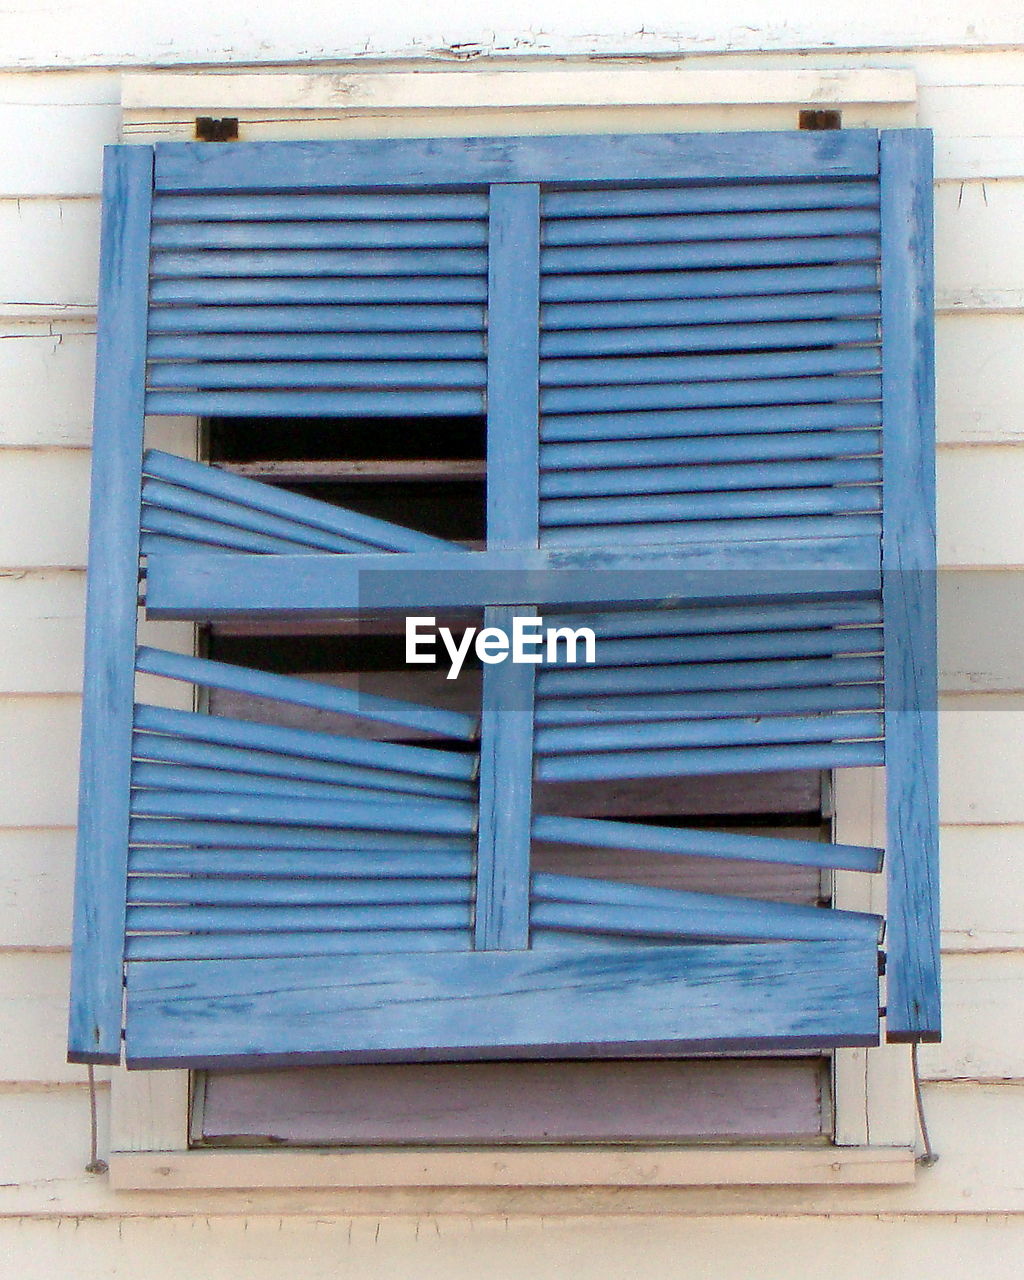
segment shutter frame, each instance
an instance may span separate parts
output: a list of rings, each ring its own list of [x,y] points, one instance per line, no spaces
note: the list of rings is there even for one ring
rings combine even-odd
[[[492,193],[490,447],[506,469],[492,486],[488,551],[471,555],[458,548],[299,556],[191,551],[160,555],[166,534],[147,534],[152,551],[146,598],[149,617],[210,619],[254,610],[272,616],[325,614],[358,604],[389,608],[484,603],[488,623],[507,622],[526,605],[663,600],[666,594],[716,598],[711,580],[724,570],[747,573],[748,592],[786,595],[771,572],[805,573],[809,591],[834,590],[838,574],[850,598],[878,591],[878,538],[870,525],[805,526],[810,536],[801,540],[799,521],[774,525],[784,540],[773,547],[752,542],[632,544],[594,553],[591,538],[579,546],[537,545],[538,435],[519,424],[535,423],[543,378],[538,376],[537,288],[531,301],[496,282],[513,280],[520,291],[523,253],[541,256],[523,235],[531,219],[535,238],[537,182],[554,181],[571,194],[593,182],[873,178],[881,155],[883,419],[886,421],[882,595],[893,618],[886,623],[886,694],[896,719],[890,719],[890,1039],[935,1038],[938,1034],[937,944],[934,925],[935,774],[933,745],[925,750],[923,768],[906,769],[907,744],[920,744],[934,720],[933,518],[928,510],[931,420],[929,142],[922,131],[844,134],[658,135],[642,139],[433,140],[430,142],[111,148],[105,201],[95,492],[120,473],[116,518],[93,517],[89,625],[90,651],[83,730],[82,822],[77,880],[70,1057],[79,1061],[118,1061],[126,878],[141,430],[145,390],[146,262],[154,172],[159,201],[187,199],[196,189],[216,201],[251,186],[251,147],[259,147],[261,188],[315,193],[338,187],[392,187],[406,193],[424,184],[443,192],[486,184]],[[421,1055],[413,1043],[350,1048],[290,1044],[287,1061],[340,1060],[367,1052],[371,1057],[656,1051],[717,1047],[806,1047],[877,1042],[877,980],[853,983],[840,1013],[834,991],[816,1007],[814,997],[787,986],[787,1012],[774,1039],[765,1026],[744,1040],[736,985],[759,981],[749,967],[757,956],[764,974],[787,954],[801,972],[813,951],[823,982],[842,973],[826,949],[856,925],[851,913],[834,913],[834,942],[748,943],[722,994],[720,1034],[600,1038],[609,1025],[580,1004],[578,1025],[598,1039],[588,1045],[558,1043],[548,1032],[516,1036],[501,1027],[500,1001],[482,1015],[489,1029],[476,1047],[464,1037],[426,1034]],[[528,951],[524,874],[529,871],[530,763],[533,753],[533,667],[487,667],[482,741],[477,947],[516,981],[535,964]],[[259,1046],[260,1061],[274,1061],[275,1045],[237,1024],[235,1047],[204,1054],[200,1044],[168,1054],[183,1011],[191,1007],[201,1026],[217,1002],[209,989],[191,1005],[174,986],[185,962],[145,960],[140,946],[129,972],[129,1065],[180,1065],[245,1060],[241,1043]],[[357,401],[325,392],[290,404],[297,412],[333,412]],[[746,431],[785,429],[785,414],[771,409],[740,424],[745,410],[725,410]],[[542,448],[573,448],[558,394],[547,400],[556,431]],[[860,929],[858,972],[872,971],[876,943],[867,917]],[[583,904],[538,912],[538,941],[546,956],[547,920],[587,913]],[[599,971],[607,956],[586,957],[575,935],[556,934],[577,964]],[[108,565],[116,565],[121,604],[108,621],[103,584]],[[839,854],[821,865],[877,866],[873,850]],[[177,392],[150,392],[151,412],[180,409]],[[288,969],[289,960],[230,962],[252,966],[252,974]],[[216,411],[221,392],[201,392],[189,411]],[[273,388],[253,394],[252,413],[273,412]],[[925,482],[914,491],[898,479],[904,466],[915,466]],[[701,962],[694,945],[676,949],[681,970]],[[410,974],[417,957],[396,955],[386,968]],[[501,229],[519,225],[503,267]],[[363,962],[341,956],[328,966],[333,974]],[[823,428],[826,418],[797,408],[794,416]],[[689,999],[684,981],[674,987],[681,1017]],[[458,587],[458,571],[471,567],[472,590]],[[653,440],[676,434],[676,426],[655,424]],[[522,783],[511,806],[506,779],[515,775]],[[657,396],[642,410],[653,422],[661,412]],[[516,703],[498,732],[495,711]],[[855,763],[856,750],[838,753],[837,763]],[[809,406],[826,391],[807,384]],[[634,575],[630,596],[614,580]],[[909,434],[893,431],[897,421],[916,423]],[[446,574],[448,599],[433,592]],[[762,367],[800,374],[775,360]],[[129,188],[128,217],[122,222],[123,191]],[[112,684],[94,673],[116,667]],[[549,598],[537,599],[538,572]],[[927,927],[917,933],[917,916],[924,909]],[[212,975],[224,961],[211,961],[204,972]]]

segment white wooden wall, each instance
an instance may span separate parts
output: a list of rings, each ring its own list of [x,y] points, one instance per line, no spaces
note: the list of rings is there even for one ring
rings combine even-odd
[[[859,1276],[1016,1277],[1024,1248],[1024,672],[1019,655],[1024,609],[1024,337],[1024,24],[1018,0],[946,3],[732,3],[716,21],[705,4],[660,0],[632,8],[627,27],[619,3],[564,5],[523,0],[515,7],[437,0],[423,19],[409,3],[308,7],[265,0],[237,25],[212,5],[5,2],[0,15],[0,124],[0,918],[0,1252],[15,1277],[280,1276],[435,1277],[477,1273],[537,1280],[568,1274],[763,1277]],[[927,1109],[941,1163],[905,1187],[531,1190],[206,1193],[112,1191],[104,1178],[86,1174],[89,1127],[84,1068],[67,1066],[64,1054],[98,212],[100,145],[118,137],[122,67],[198,63],[228,66],[392,55],[457,61],[460,54],[685,54],[688,66],[910,67],[919,79],[919,121],[937,130],[940,554],[944,567],[987,571],[944,583],[942,770],[946,1042],[922,1051]],[[106,1083],[101,1083],[101,1134],[105,1131]]]

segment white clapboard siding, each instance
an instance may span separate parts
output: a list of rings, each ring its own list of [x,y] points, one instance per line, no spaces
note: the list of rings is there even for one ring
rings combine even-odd
[[[0,328],[0,447],[49,446],[86,446],[90,443],[95,343],[94,326],[72,321],[65,331],[51,332],[42,324],[7,324]]]
[[[13,569],[42,567],[81,568],[85,565],[88,516],[90,456],[85,450],[8,450],[3,452],[0,474],[0,567]]]
[[[4,948],[65,948],[70,945],[75,833],[71,827],[33,829],[0,827],[0,937]]]
[[[935,173],[938,180],[1018,178],[1024,176],[1024,138],[1018,125],[1024,109],[1024,85],[1018,83],[923,85],[919,92],[918,124],[934,130],[936,135],[935,154]]]
[[[1024,912],[1020,909],[1024,896],[1024,826],[946,826],[941,833],[941,885],[942,941],[944,950],[965,952],[987,950],[1024,951]],[[995,1033],[1004,1020],[998,1017],[990,1030]]]
[[[995,698],[995,706],[983,695],[946,699],[939,716],[940,776],[940,816],[943,823],[953,825],[999,825],[1024,823],[1024,787],[1020,784],[1024,771],[1024,705],[1007,706],[1005,698]]]
[[[98,247],[100,203],[98,198],[17,198],[0,198],[0,242],[5,246],[0,261],[0,314],[11,304],[57,309],[60,305],[95,306],[98,274]]]
[[[1024,379],[1021,375],[1021,353],[1024,349],[1024,313],[987,315],[974,312],[938,315],[936,329],[937,435],[941,445],[965,445],[995,443],[1024,444]]]
[[[101,188],[102,146],[118,141],[119,105],[111,93],[111,77],[100,76],[93,92],[107,101],[74,103],[59,101],[61,76],[50,81],[54,102],[10,101],[28,78],[24,76],[0,77],[0,196],[74,196],[98,194]]]
[[[1024,633],[1024,575],[1016,568],[945,571],[938,577],[940,691],[944,693],[1018,693],[1024,690],[1024,650],[1019,639]]]
[[[80,725],[80,699],[75,696],[8,696],[0,698],[0,776],[4,781],[0,793],[0,827],[40,827],[73,825],[76,819],[78,742]]]
[[[756,1220],[739,1224],[725,1217],[697,1222],[686,1216],[635,1220],[556,1218],[546,1222],[480,1216],[427,1224],[401,1217],[342,1217],[337,1210],[303,1220],[180,1218],[85,1220],[74,1224],[73,1244],[76,1273],[90,1279],[104,1275],[114,1257],[125,1275],[170,1280],[182,1274],[246,1275],[247,1280],[278,1280],[283,1268],[303,1280],[322,1280],[350,1272],[372,1280],[404,1273],[412,1259],[418,1280],[448,1280],[453,1275],[491,1274],[507,1277],[528,1273],[532,1280],[560,1280],[569,1274],[586,1274],[600,1280],[634,1273],[641,1253],[645,1272],[666,1276],[679,1274],[681,1257],[689,1274],[818,1280],[823,1275],[842,1280],[867,1273],[896,1276],[926,1274],[933,1280],[1003,1280],[1006,1260],[1024,1252],[1024,1222],[1010,1220],[992,1224],[964,1217],[954,1222],[801,1218],[791,1222]],[[68,1260],[67,1234],[48,1223],[23,1223],[11,1239],[10,1270],[22,1280],[50,1280]]]
[[[606,0],[589,5],[583,15],[576,5],[553,6],[545,0],[526,0],[497,14],[469,0],[447,0],[446,4],[422,7],[388,4],[374,8],[299,8],[282,0],[269,0],[259,8],[258,19],[243,25],[225,22],[222,12],[191,0],[168,9],[156,0],[137,0],[127,21],[105,20],[94,5],[62,11],[59,38],[48,22],[26,20],[37,11],[31,0],[8,3],[0,29],[0,64],[13,67],[275,63],[352,58],[430,56],[452,59],[514,54],[677,53],[696,44],[701,52],[741,50],[753,53],[811,48],[888,50],[908,46],[969,48],[1012,45],[1020,40],[1019,13],[1012,0],[989,0],[977,6],[896,5],[880,0],[823,9],[812,0],[788,0],[783,12],[752,0],[715,9],[680,7],[677,0],[648,0],[640,14]]]
[[[85,1067],[80,1067],[80,1084],[49,1090],[0,1089],[0,1149],[3,1153],[3,1183],[32,1183],[60,1179],[86,1180],[84,1169],[89,1160],[89,1099]],[[99,1094],[101,1133],[106,1133],[109,1088],[100,1083]]]
[[[973,448],[940,451],[938,459],[938,559],[940,566],[1024,566],[1024,460],[1024,449],[1014,446],[978,446]]]
[[[1005,294],[1024,291],[1024,239],[1016,233],[1024,218],[1024,180],[1008,180],[941,183],[935,187],[936,278],[937,303],[942,306],[951,298],[991,292]]]
[[[0,1023],[6,1031],[0,1039],[0,1089],[15,1083],[45,1084],[62,1083],[80,1084],[87,1078],[83,1065],[67,1063],[65,1026],[69,983],[69,956],[62,952],[0,951]],[[110,1072],[104,1067],[98,1071],[100,1078],[107,1078]]]
[[[80,570],[39,570],[22,573],[0,574],[0,694],[54,694],[79,693],[82,685],[82,659],[84,616],[84,572]],[[140,622],[139,642],[190,654],[194,649],[194,629],[190,623],[151,622]],[[146,697],[156,696],[151,685],[176,698],[170,705],[183,705],[181,684],[148,680],[140,685],[140,694],[147,687]],[[5,459],[0,453],[0,474]]]
[[[965,1079],[972,1080],[1024,1079],[1024,953],[1011,952],[998,954],[946,955],[943,959],[943,1040],[940,1044],[923,1045],[920,1050],[921,1072],[925,1078],[939,1080]]]

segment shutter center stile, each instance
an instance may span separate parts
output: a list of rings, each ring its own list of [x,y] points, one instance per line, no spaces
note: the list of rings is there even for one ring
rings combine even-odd
[[[495,184],[490,191],[488,301],[487,462],[487,550],[536,551],[539,539],[538,449],[539,395],[540,193],[538,184]],[[535,667],[508,661],[483,668],[479,788],[480,802],[474,943],[478,950],[523,950],[529,946],[530,882]],[[484,626],[511,632],[513,617],[535,613],[526,603],[485,607]]]

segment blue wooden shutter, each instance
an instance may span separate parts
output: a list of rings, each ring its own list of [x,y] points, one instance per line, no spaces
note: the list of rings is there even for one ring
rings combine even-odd
[[[923,134],[844,133],[156,147],[110,152],[97,406],[96,491],[115,496],[94,513],[71,1056],[114,1061],[120,1053],[122,972],[127,972],[127,1058],[136,1065],[247,1061],[623,1053],[873,1043],[878,1036],[878,918],[530,871],[530,840],[878,871],[879,851],[546,815],[532,797],[535,782],[888,763],[889,1035],[935,1036],[933,543],[931,538],[928,172]],[[480,720],[149,649],[133,657],[137,554],[144,553],[150,617],[327,616],[342,610],[482,606],[491,626],[539,608],[551,622],[596,626],[599,658],[593,667],[488,666]],[[488,413],[488,546],[482,553],[141,448],[141,412],[311,416],[479,412]],[[131,705],[135,664],[148,673],[435,730],[476,750],[381,744]]]

